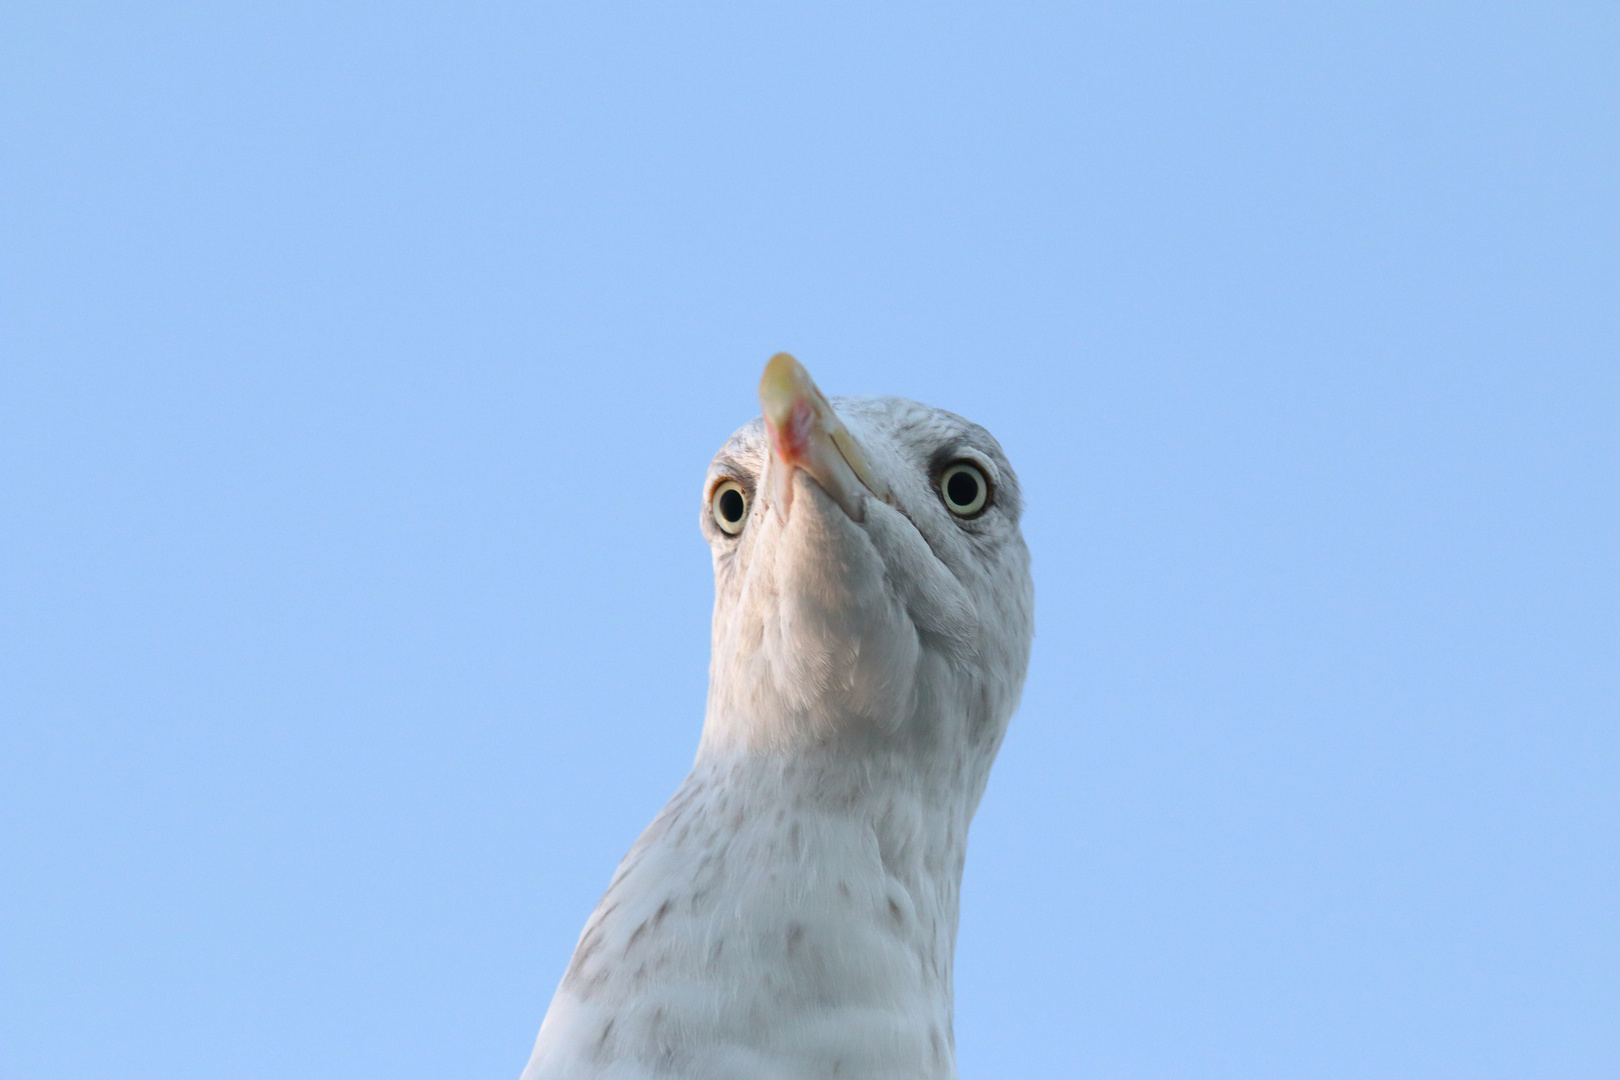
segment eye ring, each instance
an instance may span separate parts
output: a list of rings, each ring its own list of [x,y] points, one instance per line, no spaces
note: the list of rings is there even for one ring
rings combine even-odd
[[[940,475],[938,486],[942,499],[949,510],[958,517],[971,518],[981,513],[989,501],[990,493],[989,482],[979,467],[966,461],[956,461],[947,466]]]
[[[742,532],[749,508],[747,494],[738,481],[727,479],[716,485],[710,496],[710,510],[713,521],[725,535],[734,536]]]

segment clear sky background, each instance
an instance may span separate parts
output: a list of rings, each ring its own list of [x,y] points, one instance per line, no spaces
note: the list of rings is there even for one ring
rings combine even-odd
[[[756,408],[757,373],[774,350],[795,351],[829,393],[900,394],[958,411],[995,432],[1025,480],[1039,631],[1028,687],[972,834],[959,942],[957,1038],[965,1078],[1612,1078],[1620,1068],[1620,572],[1617,567],[1618,8],[1607,3],[987,5],[85,4],[11,3],[0,20],[0,331],[0,1073],[9,1078],[516,1078],[578,932],[619,858],[689,768],[703,714],[712,577],[696,521],[708,457]]]

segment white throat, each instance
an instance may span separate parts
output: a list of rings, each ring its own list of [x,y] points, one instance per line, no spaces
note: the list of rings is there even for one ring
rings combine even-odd
[[[600,1075],[722,1077],[953,1077],[952,968],[967,828],[989,767],[960,756],[936,760],[922,769],[911,753],[848,754],[831,750],[789,754],[757,752],[705,756],[624,861],[588,926],[542,1031],[574,1064],[530,1076],[590,1076],[594,1060],[665,1061],[669,1072],[606,1072]]]

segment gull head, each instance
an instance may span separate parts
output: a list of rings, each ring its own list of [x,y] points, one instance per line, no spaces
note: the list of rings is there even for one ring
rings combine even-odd
[[[699,756],[808,748],[932,747],[980,758],[987,769],[1021,690],[1032,637],[1033,605],[1028,553],[1019,528],[1021,497],[1018,480],[998,443],[986,430],[952,413],[896,397],[825,397],[794,357],[779,353],[768,362],[760,386],[762,416],[738,430],[712,459],[703,491],[702,527],[713,554],[716,589],[708,708]]]
[[[1032,594],[1018,480],[995,438],[955,414],[898,398],[825,397],[794,358],[780,353],[768,363],[760,386],[762,416],[736,432],[712,460],[702,493],[702,527],[713,552],[716,588],[708,708],[696,763],[688,777],[622,862],[583,934],[537,1039],[526,1080],[687,1077],[955,1077],[951,1034],[953,949],[968,828],[1022,685],[1032,637]]]

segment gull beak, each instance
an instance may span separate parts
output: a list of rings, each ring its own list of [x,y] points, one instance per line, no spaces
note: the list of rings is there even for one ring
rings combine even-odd
[[[865,500],[868,493],[886,501],[891,497],[888,488],[872,470],[864,454],[802,365],[788,353],[778,353],[767,362],[759,388],[763,417],[770,441],[770,458],[763,487],[769,504],[786,520],[791,509],[794,471],[802,469],[857,523],[865,521]]]

